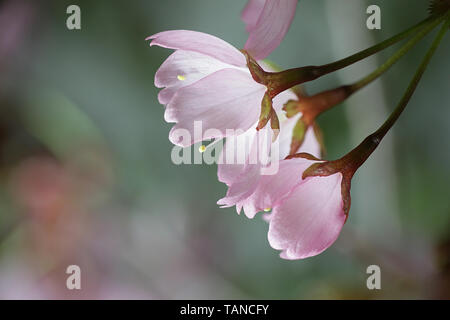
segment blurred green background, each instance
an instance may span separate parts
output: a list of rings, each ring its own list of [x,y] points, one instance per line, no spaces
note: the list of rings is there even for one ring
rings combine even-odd
[[[321,255],[301,261],[284,261],[267,243],[267,224],[258,216],[253,220],[237,215],[234,208],[219,209],[215,202],[226,193],[226,187],[217,181],[216,166],[171,164],[170,155],[172,146],[168,139],[170,125],[163,121],[164,108],[158,102],[153,80],[155,72],[171,51],[150,46],[143,40],[149,35],[169,29],[189,29],[213,34],[241,48],[247,36],[239,16],[245,0],[51,1],[8,0],[0,2],[0,298],[96,298],[204,299],[445,298],[450,298],[450,137],[449,42],[448,35],[437,52],[405,113],[377,150],[356,175],[352,184],[352,206],[349,218],[337,242]],[[402,31],[426,17],[428,4],[427,0],[301,0],[294,21],[283,43],[271,54],[270,59],[284,68],[327,63],[354,53]],[[324,131],[329,160],[342,156],[380,125],[399,100],[431,40],[429,36],[379,80],[318,119]],[[355,65],[306,85],[308,92],[316,92],[359,79],[373,70],[393,53],[398,45]],[[82,272],[82,291],[66,290],[66,267],[72,264],[80,265]],[[71,31],[66,28],[66,9],[71,3],[81,6],[82,30]],[[373,264],[380,265],[382,274],[382,289],[370,291],[366,286],[366,268]],[[368,30],[366,9],[369,4],[379,4],[382,15],[382,30]]]

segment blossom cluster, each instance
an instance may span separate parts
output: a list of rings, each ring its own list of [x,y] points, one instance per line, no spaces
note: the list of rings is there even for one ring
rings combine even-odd
[[[249,35],[243,51],[214,36],[196,31],[176,30],[161,32],[148,37],[150,44],[175,50],[164,62],[155,74],[155,85],[162,89],[158,96],[159,102],[165,106],[165,121],[175,123],[169,134],[170,141],[176,145],[187,147],[203,140],[226,138],[222,151],[232,148],[246,150],[248,160],[254,150],[266,150],[269,161],[254,163],[247,161],[239,164],[226,162],[218,165],[218,180],[228,185],[226,196],[217,202],[223,207],[235,206],[238,213],[243,210],[247,218],[252,218],[259,212],[266,212],[266,219],[269,223],[268,239],[271,246],[281,252],[281,257],[287,259],[298,259],[317,255],[330,246],[337,238],[346,219],[341,189],[342,174],[338,173],[325,177],[314,176],[303,179],[301,174],[313,164],[321,162],[321,144],[313,127],[308,128],[301,145],[295,152],[311,155],[286,158],[292,153],[290,146],[294,127],[302,113],[286,118],[281,110],[287,102],[301,100],[301,95],[289,89],[274,96],[269,112],[271,124],[259,128],[261,103],[267,91],[266,85],[255,81],[247,62],[246,54],[266,72],[276,71],[263,61],[281,42],[287,32],[295,14],[298,0],[249,0],[241,15]],[[205,135],[195,140],[194,124],[200,120],[204,129],[214,129],[215,135]],[[263,168],[273,161],[279,161],[278,171],[274,174],[264,174]],[[190,131],[192,139],[188,141],[179,137],[180,129]],[[276,157],[271,157],[271,147],[276,143],[279,148]],[[226,135],[233,130],[241,135]]]
[[[411,95],[407,94],[393,114],[379,130],[365,139],[360,145],[338,160],[328,161],[322,159],[323,144],[320,129],[315,121],[318,115],[336,105],[381,75],[436,26],[446,19],[448,14],[436,14],[410,29],[346,59],[322,66],[309,66],[281,71],[275,70],[272,64],[264,60],[282,41],[290,27],[298,4],[298,0],[249,0],[240,15],[249,35],[243,49],[239,50],[227,42],[214,36],[197,31],[181,30],[164,31],[148,37],[149,44],[175,50],[164,62],[155,74],[155,87],[162,88],[157,98],[165,107],[164,119],[173,124],[168,139],[177,146],[186,147],[207,140],[222,141],[222,158],[229,160],[229,155],[239,154],[244,161],[223,161],[218,164],[218,180],[228,187],[227,194],[217,202],[222,207],[235,207],[239,214],[242,210],[250,220],[259,212],[267,212],[263,217],[269,222],[268,241],[273,248],[281,251],[280,256],[286,259],[301,259],[319,254],[334,243],[347,219],[350,206],[350,186],[353,175],[375,149],[403,110]],[[340,69],[367,57],[411,35],[416,34],[381,67],[358,82],[308,96],[299,85]],[[414,90],[422,73],[418,72],[417,77],[410,89]],[[196,128],[199,123],[206,133],[199,135]],[[275,163],[277,170],[266,170]]]

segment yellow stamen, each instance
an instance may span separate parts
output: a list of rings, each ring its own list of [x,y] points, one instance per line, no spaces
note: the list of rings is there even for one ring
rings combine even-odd
[[[206,151],[206,146],[205,145],[201,145],[199,148],[199,152],[202,153]]]
[[[271,208],[266,208],[265,207],[264,212],[269,212],[273,209]]]
[[[182,75],[177,75],[177,79],[181,81],[187,80],[186,79],[186,77]]]

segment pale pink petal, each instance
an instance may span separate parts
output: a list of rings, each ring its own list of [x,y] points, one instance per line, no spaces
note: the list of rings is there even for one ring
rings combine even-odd
[[[334,243],[338,237],[346,219],[343,209],[343,201],[341,191],[342,173],[337,173],[330,176],[324,177],[311,177],[306,179],[304,183],[299,184],[291,193],[289,197],[279,205],[274,207],[270,222],[268,237],[270,245],[275,249],[282,250],[281,257],[287,259],[300,259],[314,256],[322,252]]]
[[[226,197],[219,200],[217,203],[223,207],[230,207],[236,205],[236,209],[239,214],[242,207],[249,218],[253,218],[256,213],[258,212],[250,202],[246,201],[252,194],[257,187],[261,177],[261,170],[270,160],[269,156],[272,137],[272,131],[268,126],[258,131],[253,128],[254,132],[248,133],[229,139],[237,144],[229,144],[235,150],[242,153],[235,159],[245,159],[244,165],[234,165],[230,163],[219,165],[219,178],[229,186]],[[241,138],[251,138],[246,141]]]
[[[280,121],[280,125],[281,129],[278,139],[279,159],[284,159],[289,155],[293,132],[295,125],[300,118],[302,114],[298,114],[293,117]],[[321,154],[321,147],[315,135],[313,128],[309,127],[306,132],[304,140],[302,145],[297,152],[302,154],[302,152],[311,154],[317,158],[320,158]]]
[[[246,25],[246,31],[249,32],[255,27],[264,7],[266,0],[249,0],[243,10],[241,14],[241,18],[244,22]]]
[[[259,180],[258,184],[251,195],[240,201],[246,204],[248,208],[252,207],[254,211],[258,212],[268,208],[272,208],[283,202],[286,197],[288,197],[292,190],[296,188],[299,184],[304,183],[302,176],[303,173],[308,167],[317,162],[317,161],[308,160],[303,158],[296,158],[292,159],[280,161],[278,171],[275,175],[262,175]]]
[[[146,40],[152,40],[150,44],[151,46],[156,45],[166,48],[173,49],[178,49],[186,51],[192,51],[204,54],[219,60],[225,63],[241,67],[246,66],[246,59],[242,53],[230,44],[214,36],[200,32],[185,30],[173,30],[158,33],[148,37]]]
[[[261,177],[259,173],[259,165],[250,165],[245,171],[245,178],[239,180],[234,182],[228,189],[226,197],[220,199],[217,203],[223,208],[235,206],[238,213],[240,213],[242,207],[244,207],[244,211],[247,217],[251,219],[258,211],[248,207],[248,202],[240,200],[249,198],[256,188]]]
[[[279,151],[278,160],[282,160],[288,156],[290,152],[290,146],[292,139],[293,129],[297,121],[300,116],[300,114],[294,117],[280,120],[280,133],[276,142]]]
[[[245,166],[245,164],[237,163],[222,163],[218,164],[218,180],[223,183],[224,183],[228,186],[229,186],[241,175],[244,170]],[[228,139],[224,145],[224,150],[227,146],[227,143],[229,143]]]
[[[227,129],[247,131],[257,121],[261,103],[265,90],[265,86],[256,83],[247,72],[235,69],[222,69],[188,86],[180,88],[166,107],[165,118],[166,122],[176,122],[170,133],[169,138],[172,143],[182,146],[188,146],[199,141],[215,138],[221,138],[227,136]],[[198,136],[194,131],[195,122],[202,125],[203,136]],[[189,140],[180,135],[184,134],[178,129],[186,129],[190,134]],[[214,132],[207,132],[208,129],[215,129]]]
[[[246,50],[257,60],[261,60],[265,58],[279,45],[286,34],[294,17],[298,0],[273,0],[266,2],[255,26],[251,28],[249,36],[244,48]]]
[[[277,174],[271,175],[261,175],[261,167],[249,166],[229,187],[226,197],[217,202],[227,207],[235,205],[244,208],[245,215],[252,219],[255,214],[267,208],[271,208],[282,202],[298,184],[303,183],[302,177],[303,171],[317,161],[308,160],[303,158],[295,158],[293,159],[280,161]]]
[[[297,152],[300,153],[304,152],[312,155],[320,159],[321,157],[321,147],[315,135],[313,127],[310,126],[307,130],[305,134],[305,137],[303,143]]]
[[[176,91],[182,87],[189,85],[219,70],[232,67],[232,66],[206,55],[192,51],[177,50],[167,58],[155,74],[155,86],[159,88],[167,87],[165,89],[161,90],[158,96],[159,101],[161,104],[165,104],[169,103]]]
[[[238,214],[243,206],[246,214],[249,218],[253,218],[255,212],[249,208],[243,200],[251,196],[258,184],[261,177],[261,169],[269,160],[269,155],[272,138],[272,133],[270,128],[266,127],[258,131],[253,127],[245,133],[238,136],[227,138],[230,143],[227,149],[223,150],[227,153],[222,155],[227,161],[232,160],[237,161],[244,164],[235,164],[227,162],[226,164],[219,165],[219,178],[229,186],[226,197],[219,200],[217,203],[223,207],[230,207],[236,205]],[[228,154],[231,150],[238,153],[231,153],[232,157]]]
[[[255,122],[255,125],[251,127],[247,131],[240,135],[232,136],[227,137],[221,153],[221,163],[218,164],[218,180],[228,185],[232,184],[243,172],[247,162],[248,154],[250,153],[250,149],[256,136],[257,132],[256,128],[257,124]]]
[[[257,124],[256,122],[248,131],[240,135],[229,137],[227,138],[222,151],[221,160],[228,160],[218,165],[218,177],[220,182],[224,182],[229,186],[234,182],[240,179],[247,165],[253,164],[266,165],[270,160],[273,132],[269,125],[258,131],[256,130]],[[233,162],[228,161],[233,159]]]

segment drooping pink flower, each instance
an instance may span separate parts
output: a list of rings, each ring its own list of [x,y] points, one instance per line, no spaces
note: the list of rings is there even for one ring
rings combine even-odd
[[[274,248],[282,251],[280,257],[287,259],[300,259],[310,257],[321,253],[335,242],[348,216],[351,202],[350,190],[352,177],[378,146],[386,131],[383,128],[368,136],[356,147],[339,159],[328,161],[321,160],[304,153],[295,154],[282,161],[277,175],[267,182],[266,194],[280,194],[280,186],[287,190],[281,200],[275,203],[272,213],[269,218],[269,229],[268,238],[270,245]],[[292,182],[291,175],[301,178]]]
[[[247,215],[254,216],[256,208],[272,208],[271,214],[265,216],[265,220],[269,222],[268,241],[274,249],[281,250],[280,256],[285,259],[293,260],[307,258],[321,253],[335,242],[346,220],[347,214],[345,210],[342,188],[343,175],[339,172],[328,176],[314,176],[303,178],[303,172],[315,163],[324,163],[324,161],[301,157],[295,157],[280,161],[277,174],[260,176],[254,185],[240,187],[244,190],[250,189],[249,194],[245,194],[246,198],[242,201],[237,203],[236,207],[243,207]],[[232,201],[231,194],[225,200]],[[239,182],[244,183],[245,179]]]
[[[301,259],[317,255],[324,251],[336,241],[345,222],[347,215],[344,209],[344,200],[342,190],[343,175],[339,172],[328,176],[313,176],[302,179],[303,171],[318,161],[301,158],[295,158],[282,161],[293,164],[280,166],[279,179],[284,182],[277,182],[282,185],[286,184],[292,188],[283,199],[274,205],[270,216],[268,238],[270,244],[274,249],[281,250],[280,257],[291,260]],[[293,184],[289,178],[293,175],[297,178],[297,182]],[[278,187],[273,181],[268,184],[270,188]]]
[[[278,47],[288,30],[294,17],[298,0],[249,0],[242,12],[241,18],[245,22],[247,32],[249,32],[249,37],[244,48],[257,60],[265,59],[274,49]]]
[[[160,103],[166,105],[165,116],[165,121],[176,123],[169,134],[169,138],[172,143],[182,146],[188,146],[203,140],[227,137],[227,129],[246,131],[257,123],[261,102],[267,87],[254,81],[246,65],[245,56],[233,46],[214,36],[199,32],[183,30],[175,30],[163,32],[150,36],[145,40],[152,40],[150,44],[177,50],[161,65],[155,76],[155,85],[163,89],[158,96]],[[194,125],[196,121],[201,121],[202,129],[206,133],[199,137],[194,134]],[[190,139],[183,139],[178,129],[183,129],[189,131]]]

